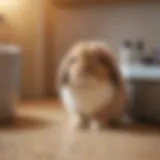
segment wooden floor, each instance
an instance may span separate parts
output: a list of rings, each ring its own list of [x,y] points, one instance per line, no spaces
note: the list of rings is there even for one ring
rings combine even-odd
[[[47,100],[43,101],[35,101],[21,102],[17,108],[16,113],[16,117],[13,123],[5,124],[0,126],[0,160],[160,160],[160,129],[155,127],[151,127],[142,125],[138,125],[130,126],[122,128],[109,128],[104,131],[98,132],[90,130],[73,130],[67,123],[67,115],[63,109],[64,108],[59,107],[60,104],[53,100]]]

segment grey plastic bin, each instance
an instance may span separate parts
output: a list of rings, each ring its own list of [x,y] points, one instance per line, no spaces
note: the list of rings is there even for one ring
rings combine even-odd
[[[18,92],[19,84],[20,58],[20,50],[18,47],[9,45],[0,45],[0,120],[9,119],[13,117],[14,113],[15,102],[18,100]]]

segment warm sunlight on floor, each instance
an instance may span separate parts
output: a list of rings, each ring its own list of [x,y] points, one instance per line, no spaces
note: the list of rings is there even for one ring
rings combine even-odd
[[[102,132],[95,132],[87,130],[81,131],[74,131],[69,128],[66,124],[66,113],[59,107],[59,103],[55,101],[49,100],[44,101],[36,101],[20,103],[20,106],[17,110],[17,116],[12,124],[8,124],[1,126],[0,131],[0,160],[91,160],[156,160],[160,160],[160,154],[159,150],[160,146],[160,130],[156,128],[147,127],[139,125],[121,129],[108,129]]]

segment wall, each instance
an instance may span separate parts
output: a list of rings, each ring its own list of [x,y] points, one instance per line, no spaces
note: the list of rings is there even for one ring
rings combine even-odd
[[[145,4],[127,5],[101,6],[89,8],[75,9],[66,9],[64,10],[54,7],[54,13],[53,17],[54,21],[54,25],[55,53],[56,53],[58,62],[69,46],[76,42],[78,40],[84,40],[82,39],[88,40],[92,39],[97,40],[104,40],[110,43],[116,53],[123,40],[130,38],[134,40],[141,38],[144,39],[147,45],[147,49],[151,49],[152,46],[160,42],[160,31],[159,33],[160,26],[160,22],[159,18],[160,12],[160,5],[152,4],[153,5]]]
[[[41,17],[40,10],[41,0],[3,0],[5,1],[0,1],[0,14],[3,14],[6,22],[8,23],[12,32],[12,36],[10,36],[10,41],[19,45],[22,49],[22,55],[21,53],[22,59],[21,80],[21,92],[22,97],[32,97],[39,96],[42,94],[43,90],[43,79],[42,75],[43,69],[41,53],[41,48],[42,44],[40,40],[40,15]]]
[[[45,57],[44,62],[45,74],[44,78],[45,84],[45,95],[48,97],[53,96],[55,93],[55,89],[53,89],[53,83],[55,83],[56,76],[55,73],[55,64],[56,58],[55,60],[53,52],[54,48],[54,39],[53,26],[54,28],[53,21],[53,14],[52,1],[50,0],[45,0],[44,7],[44,16],[43,20],[44,30],[44,39],[43,37],[44,43]],[[51,69],[52,67],[52,71]]]

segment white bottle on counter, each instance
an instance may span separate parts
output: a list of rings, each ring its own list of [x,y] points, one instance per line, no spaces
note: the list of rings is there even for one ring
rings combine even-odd
[[[123,44],[120,49],[119,56],[119,58],[120,66],[127,67],[127,68],[130,67],[133,61],[134,51],[133,47],[132,42],[131,42],[128,40],[126,40]]]

